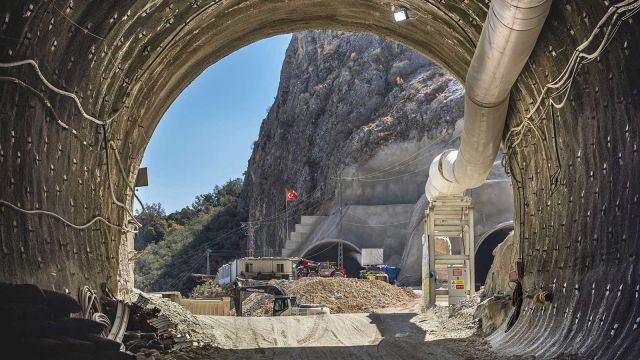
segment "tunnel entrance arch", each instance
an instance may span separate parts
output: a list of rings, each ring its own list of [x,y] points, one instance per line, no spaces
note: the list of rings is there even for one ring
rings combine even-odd
[[[504,241],[514,228],[514,225],[511,221],[500,224],[487,232],[480,238],[475,247],[475,281],[476,291],[480,289],[481,286],[485,284],[486,279],[494,259],[493,252],[496,247]]]
[[[50,1],[26,5],[21,1],[6,1],[0,7],[4,16],[0,61],[4,64],[30,59],[39,63],[38,72],[27,65],[2,70],[37,90],[35,95],[17,83],[3,82],[0,103],[3,130],[0,134],[0,199],[15,206],[3,205],[0,214],[1,251],[0,272],[2,280],[34,283],[59,290],[87,285],[99,289],[103,283],[123,296],[130,286],[127,238],[121,229],[96,221],[78,230],[49,215],[23,212],[48,209],[75,224],[86,224],[99,217],[116,224],[124,224],[125,210],[115,205],[108,188],[100,142],[106,130],[122,160],[126,176],[112,176],[114,192],[128,204],[132,197],[125,182],[132,182],[153,129],[173,99],[204,69],[242,46],[269,36],[308,29],[331,29],[378,34],[408,45],[448,69],[456,77],[463,80],[487,12],[487,1],[447,1],[404,0],[401,4],[408,9],[409,21],[394,23],[389,2],[381,0],[237,0],[177,2],[113,1],[70,3],[58,13]],[[635,340],[631,314],[637,310],[634,291],[640,278],[636,257],[639,250],[637,219],[640,182],[628,180],[638,178],[640,129],[637,85],[640,81],[636,58],[640,57],[640,28],[631,16],[638,10],[638,1],[556,0],[539,41],[512,91],[506,130],[520,129],[516,145],[505,148],[514,184],[516,219],[515,233],[527,275],[523,285],[529,289],[560,284],[577,289],[593,287],[594,291],[569,291],[557,294],[558,310],[541,322],[539,310],[524,312],[512,331],[490,340],[515,355],[538,353],[541,333],[545,335],[544,356],[573,353],[590,358],[609,353],[638,357],[640,347]],[[590,54],[606,43],[606,50],[569,73],[574,90],[562,94],[564,108],[549,105],[551,99],[539,96],[541,88],[561,75],[584,40],[594,41],[581,49]],[[77,102],[43,86],[41,77],[75,95]],[[606,311],[597,328],[582,320]],[[609,288],[621,289],[620,296],[605,296]],[[572,327],[566,326],[567,318],[582,314]],[[110,120],[105,128],[87,118]],[[609,341],[609,331],[614,331],[617,341]],[[539,98],[543,106],[532,109]]]
[[[444,13],[442,7],[420,1],[411,1],[410,11],[416,15],[408,21],[399,23],[393,19],[393,7],[386,2],[351,0],[336,2],[331,0],[291,1],[248,1],[222,2],[216,7],[204,9],[182,28],[173,33],[171,39],[161,39],[160,48],[150,59],[146,59],[139,74],[139,83],[149,84],[138,88],[129,101],[141,115],[138,121],[143,137],[135,137],[130,145],[135,154],[132,166],[137,168],[141,161],[146,144],[159,120],[169,105],[191,81],[205,69],[227,55],[244,46],[269,36],[309,29],[331,29],[354,32],[364,32],[387,37],[412,48],[451,72],[459,80],[464,79],[468,65],[475,49],[475,43],[482,28],[482,21],[472,21],[468,23],[452,23],[450,14]],[[484,15],[484,5],[472,2],[465,4],[447,4],[453,14],[473,14],[474,18]],[[356,263],[350,263],[351,273],[356,273]],[[215,26],[207,20],[214,17],[217,21]],[[443,38],[433,38],[433,34],[442,34]],[[133,98],[146,99],[141,103]],[[251,16],[247,16],[247,9]]]
[[[206,68],[225,56],[246,45],[269,36],[311,29],[332,29],[381,35],[413,48],[443,66],[459,79],[463,78],[482,26],[482,21],[452,22],[452,14],[479,19],[485,17],[486,9],[481,1],[435,5],[418,0],[406,1],[411,19],[400,23],[394,22],[392,6],[385,1],[335,0],[264,1],[256,0],[230,0],[213,2],[193,2],[167,5],[161,2],[108,2],[74,4],[58,13],[47,4],[34,5],[23,22],[10,22],[18,33],[27,32],[46,18],[55,17],[59,21],[51,23],[47,36],[24,43],[7,44],[10,53],[0,54],[0,63],[9,64],[21,81],[59,85],[51,92],[61,94],[55,104],[55,118],[70,120],[53,122],[41,133],[42,125],[33,121],[26,122],[19,116],[10,119],[8,127],[16,130],[12,134],[28,134],[16,143],[26,149],[23,139],[42,139],[42,151],[57,147],[59,162],[49,164],[47,178],[32,176],[25,172],[9,170],[11,184],[29,184],[27,194],[3,191],[0,198],[24,210],[50,209],[71,223],[92,223],[87,228],[75,229],[43,213],[31,217],[4,206],[5,223],[28,230],[19,233],[3,226],[1,230],[16,243],[2,252],[15,254],[2,262],[3,278],[12,281],[27,281],[58,288],[76,287],[88,284],[97,289],[103,281],[115,292],[125,296],[131,286],[129,235],[123,232],[131,210],[117,204],[132,204],[134,193],[128,189],[135,178],[147,144],[160,118],[179,93]],[[105,132],[110,153],[121,158],[124,175],[119,176],[114,158],[110,172],[102,155]],[[5,91],[16,94],[20,110],[33,104],[20,96],[22,87],[5,83]],[[50,117],[48,103],[36,103],[33,119]],[[2,4],[7,13],[23,13],[23,7],[17,2]],[[5,168],[20,169],[22,163],[13,156],[10,161],[2,161]],[[3,101],[3,113],[16,112],[15,102]],[[2,138],[1,149],[13,149],[15,138]],[[63,244],[54,251],[42,251],[52,243]],[[33,60],[33,64],[14,65],[16,59]],[[60,86],[74,89],[63,96]],[[22,243],[33,244],[22,248],[23,255],[17,255]],[[46,195],[56,189],[55,201]],[[39,265],[21,258],[39,259]],[[81,203],[84,211],[73,210]],[[49,37],[56,40],[53,48]],[[63,233],[64,240],[56,240]],[[38,192],[31,197],[32,189]]]
[[[307,259],[318,262],[325,261],[330,261],[337,262],[338,258],[338,245],[340,241],[339,239],[325,239],[311,244],[307,249],[303,251],[301,257]],[[344,266],[348,277],[358,277],[359,273],[362,268],[361,263],[361,250],[357,246],[350,242],[343,240],[344,252]]]

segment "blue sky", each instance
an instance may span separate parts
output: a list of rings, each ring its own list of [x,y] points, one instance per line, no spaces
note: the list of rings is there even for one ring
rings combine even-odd
[[[164,115],[154,133],[146,150],[142,163],[142,167],[148,167],[149,186],[138,190],[138,194],[145,203],[160,202],[168,213],[191,204],[196,195],[211,191],[216,184],[221,185],[229,179],[242,177],[252,150],[251,146],[258,136],[260,126],[276,96],[281,68],[291,35],[281,35],[257,42],[235,52],[208,68],[181,93]]]

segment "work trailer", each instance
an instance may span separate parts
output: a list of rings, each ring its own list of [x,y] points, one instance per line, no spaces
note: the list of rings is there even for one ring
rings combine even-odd
[[[295,265],[298,259],[296,258],[272,257],[244,257],[246,258],[237,259],[229,263],[222,266],[218,269],[218,284],[221,286],[226,286],[232,283],[237,279],[269,280],[274,279],[295,279]]]

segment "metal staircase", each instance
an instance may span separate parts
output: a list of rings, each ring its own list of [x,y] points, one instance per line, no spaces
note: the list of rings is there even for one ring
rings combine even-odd
[[[328,218],[327,216],[302,216],[301,219],[300,224],[295,224],[295,231],[291,233],[285,244],[284,248],[282,249],[281,256],[286,257],[301,254],[296,254],[296,251],[307,239],[312,230]]]
[[[473,207],[471,198],[462,196],[441,197],[431,202],[426,212],[425,223],[425,236],[423,240],[423,282],[423,305],[430,306],[436,303],[436,288],[435,269],[436,265],[463,265],[469,278],[465,287],[465,293],[469,296],[475,294],[474,257]],[[435,255],[435,241],[437,237],[447,237],[452,242],[459,241],[461,253],[449,255]]]

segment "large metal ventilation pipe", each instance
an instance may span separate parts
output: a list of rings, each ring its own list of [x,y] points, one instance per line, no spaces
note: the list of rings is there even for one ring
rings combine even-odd
[[[462,194],[465,190],[477,187],[484,183],[495,160],[501,141],[508,107],[510,91],[532,51],[549,11],[552,0],[492,0],[480,38],[466,77],[465,88],[464,126],[460,150],[447,150],[435,158],[431,165],[426,190],[427,197],[432,200],[442,196]]]

